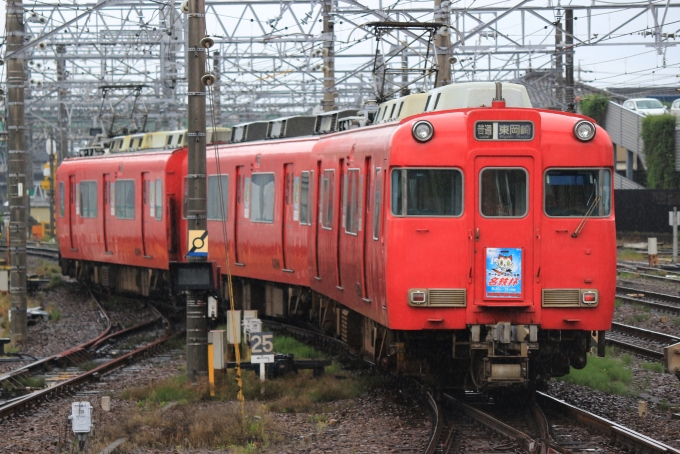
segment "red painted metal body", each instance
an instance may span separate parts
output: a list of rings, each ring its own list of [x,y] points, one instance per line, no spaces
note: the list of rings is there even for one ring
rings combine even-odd
[[[168,270],[170,262],[183,260],[181,251],[186,249],[186,236],[178,234],[187,227],[180,225],[179,208],[182,176],[186,173],[186,148],[174,151],[121,154],[115,154],[90,158],[69,158],[58,167],[56,178],[56,223],[61,258]],[[130,219],[122,219],[116,216],[115,189],[116,181],[128,180],[134,182],[134,216]],[[91,181],[97,182],[97,209],[95,217],[84,217],[76,213],[82,209],[79,197],[82,184]],[[156,216],[156,203],[152,212],[150,202],[156,199],[149,192],[150,182],[156,183],[161,180],[163,202],[157,206],[162,210],[161,216]]]
[[[544,212],[544,174],[550,168],[599,168],[612,170],[611,140],[599,126],[594,140],[583,144],[574,137],[573,127],[583,116],[532,109],[484,108],[424,113],[393,124],[378,125],[322,136],[217,146],[220,174],[228,176],[227,223],[209,219],[209,259],[219,266],[223,275],[229,270],[236,276],[309,288],[393,330],[462,330],[469,326],[500,323],[538,325],[545,330],[609,330],[614,307],[616,255],[614,209],[608,217],[591,217],[578,237],[571,236],[583,218],[548,218]],[[110,218],[107,204],[106,218],[69,220],[73,203],[65,201],[66,216],[56,216],[62,256],[66,258],[168,269],[168,262],[181,260],[186,250],[186,221],[164,214],[162,222],[152,221],[144,231],[145,243],[141,241],[142,214],[138,205],[134,221]],[[459,217],[397,217],[390,212],[390,170],[401,167],[455,168],[463,174],[463,211]],[[69,186],[69,178],[101,180],[106,172],[114,179],[133,178],[141,184],[142,172],[164,180],[165,204],[179,210],[186,170],[186,150],[173,152],[143,153],[66,160],[58,170],[57,181]],[[480,170],[495,167],[523,168],[528,176],[528,214],[521,218],[486,218],[479,213]],[[522,298],[489,300],[484,296],[485,248],[521,248],[524,254]],[[476,121],[524,120],[534,122],[534,139],[522,142],[475,140],[474,131]],[[274,174],[273,222],[250,222],[252,174]],[[412,288],[466,289],[466,307],[410,307],[406,297]],[[542,308],[542,290],[547,289],[598,289],[600,298],[597,307]],[[309,222],[302,222],[298,186],[302,172],[309,172]],[[434,127],[434,137],[426,143],[415,142],[411,131],[416,120],[427,119]],[[350,180],[358,178],[358,210],[349,216],[343,205]],[[218,174],[215,147],[208,147],[208,176]],[[178,248],[168,253],[172,232],[178,236]],[[331,215],[319,208],[333,202]],[[138,184],[136,197],[143,197]]]

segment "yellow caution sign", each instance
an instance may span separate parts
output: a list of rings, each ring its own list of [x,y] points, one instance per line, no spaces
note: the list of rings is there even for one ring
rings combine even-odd
[[[189,230],[188,247],[188,252],[187,256],[194,257],[207,257],[208,253],[208,234],[207,230]]]
[[[46,179],[41,181],[41,188],[44,190],[49,190],[50,188],[50,181]]]

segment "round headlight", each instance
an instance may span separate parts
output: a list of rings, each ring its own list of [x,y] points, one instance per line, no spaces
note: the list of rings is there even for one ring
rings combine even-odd
[[[591,141],[594,138],[596,130],[595,126],[592,122],[583,120],[575,124],[574,130],[574,134],[577,139],[583,142]]]
[[[415,140],[421,142],[425,142],[431,139],[433,135],[434,129],[431,123],[427,121],[422,120],[415,123],[412,129],[412,134]]]

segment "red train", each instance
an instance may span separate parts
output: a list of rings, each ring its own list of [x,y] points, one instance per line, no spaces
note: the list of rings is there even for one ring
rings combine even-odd
[[[584,367],[593,332],[609,330],[614,306],[616,253],[612,181],[612,145],[607,133],[582,115],[528,108],[526,94],[515,86],[504,84],[508,102],[494,100],[492,107],[474,107],[475,101],[459,101],[471,89],[490,106],[494,88],[472,84],[446,87],[430,93],[422,113],[396,121],[352,129],[361,119],[336,113],[317,118],[314,130],[349,128],[328,134],[208,146],[208,210],[209,260],[215,264],[215,292],[226,299],[225,274],[229,268],[235,278],[236,308],[257,309],[266,316],[297,316],[345,340],[377,362],[405,373],[445,375],[449,383],[471,389],[533,382]],[[185,261],[188,234],[181,204],[186,186],[187,152],[184,148],[66,159],[58,169],[57,222],[63,272],[98,285],[146,295],[173,292],[173,269]],[[236,126],[231,137],[245,138],[247,125]]]

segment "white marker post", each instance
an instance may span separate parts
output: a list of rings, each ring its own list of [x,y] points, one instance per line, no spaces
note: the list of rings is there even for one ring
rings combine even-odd
[[[266,363],[274,363],[273,340],[273,333],[269,332],[260,332],[256,333],[250,332],[251,363],[260,364],[260,380],[263,384],[265,379]],[[264,393],[264,385],[261,390],[262,394]]]

